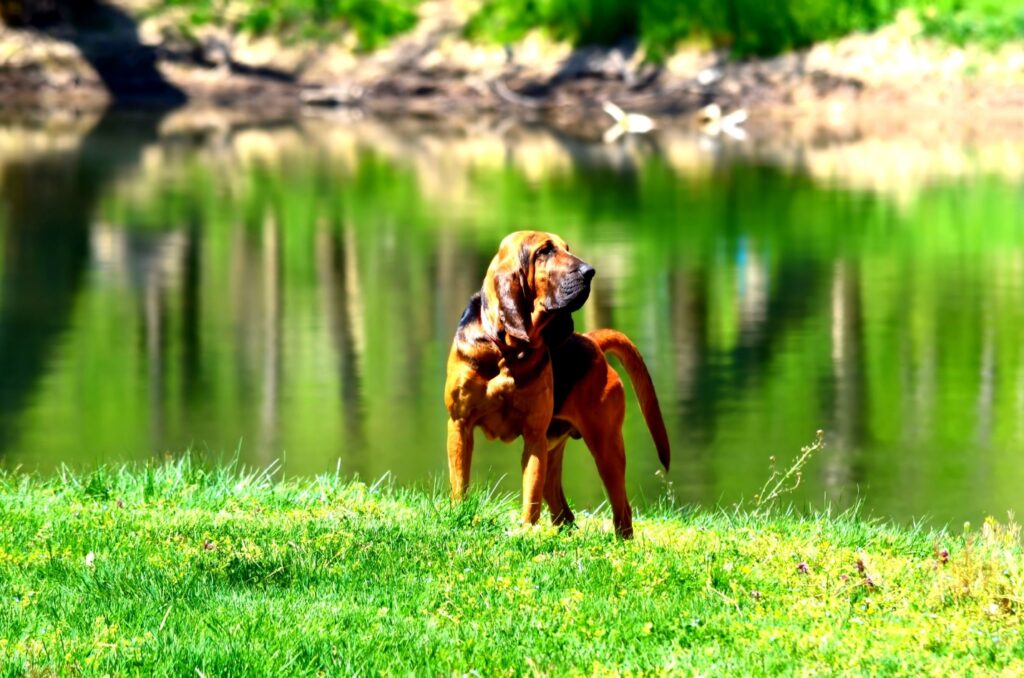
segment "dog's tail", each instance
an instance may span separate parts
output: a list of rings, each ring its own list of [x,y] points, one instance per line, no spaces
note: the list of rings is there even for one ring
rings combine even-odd
[[[620,332],[610,329],[597,329],[587,333],[587,336],[596,342],[603,352],[613,354],[624,366],[632,384],[639,402],[640,408],[653,439],[659,459],[667,471],[670,464],[670,447],[667,433],[653,383],[645,363],[638,349],[627,336]]]

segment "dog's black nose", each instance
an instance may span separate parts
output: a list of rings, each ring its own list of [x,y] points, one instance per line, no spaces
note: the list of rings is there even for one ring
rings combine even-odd
[[[589,281],[596,275],[596,271],[593,267],[583,263],[579,269],[580,274],[584,277],[585,280]]]

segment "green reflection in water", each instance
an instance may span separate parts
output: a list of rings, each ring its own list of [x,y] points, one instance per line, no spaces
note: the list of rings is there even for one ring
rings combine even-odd
[[[765,479],[769,454],[787,459],[824,427],[830,448],[810,466],[796,500],[845,506],[861,497],[872,512],[905,520],[924,514],[941,523],[1022,509],[1024,426],[1024,236],[1019,175],[972,165],[921,177],[933,160],[922,155],[912,182],[882,167],[849,161],[852,149],[808,149],[804,162],[780,162],[777,155],[708,150],[689,135],[666,133],[648,143],[596,147],[536,130],[458,134],[365,123],[347,125],[319,123],[177,135],[164,121],[107,117],[74,142],[49,151],[9,152],[2,170],[5,209],[0,211],[0,369],[0,454],[4,465],[43,469],[142,459],[192,446],[218,455],[240,447],[245,461],[262,466],[283,455],[288,474],[340,470],[373,479],[389,471],[401,483],[444,482],[444,413],[440,395],[447,349],[457,320],[503,234],[522,227],[557,231],[598,270],[594,293],[577,320],[580,327],[615,326],[633,337],[650,363],[674,444],[672,491],[683,501],[713,504],[751,496]],[[640,412],[631,402],[626,428],[632,496],[651,500],[666,492]],[[518,449],[481,441],[475,475],[518,492]],[[567,457],[567,493],[578,507],[603,501],[598,476],[581,443]]]

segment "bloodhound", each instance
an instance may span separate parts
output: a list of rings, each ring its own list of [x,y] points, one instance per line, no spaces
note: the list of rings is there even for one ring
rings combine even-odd
[[[562,487],[562,459],[568,437],[582,438],[594,457],[612,507],[615,530],[624,539],[632,535],[631,511],[625,491],[625,454],[622,432],[625,408],[623,383],[606,360],[606,352],[616,356],[627,370],[662,465],[668,470],[670,458],[669,442],[651,378],[637,347],[622,333],[604,328],[583,334],[575,333],[571,314],[583,306],[588,297],[595,269],[569,252],[567,244],[555,234],[527,231],[512,233],[503,240],[486,273],[481,291],[471,298],[458,325],[448,360],[444,400],[449,414],[447,445],[452,497],[463,497],[469,480],[475,427],[482,428],[487,438],[509,442],[523,436],[523,522],[536,524],[544,497],[556,526],[574,521]]]

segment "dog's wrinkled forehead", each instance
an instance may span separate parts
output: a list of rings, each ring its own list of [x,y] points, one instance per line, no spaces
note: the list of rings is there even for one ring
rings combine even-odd
[[[555,234],[538,231],[518,231],[510,234],[503,239],[498,250],[499,256],[504,259],[518,257],[520,265],[524,268],[528,266],[533,253],[539,248],[549,245],[568,251],[568,245],[562,238]]]

